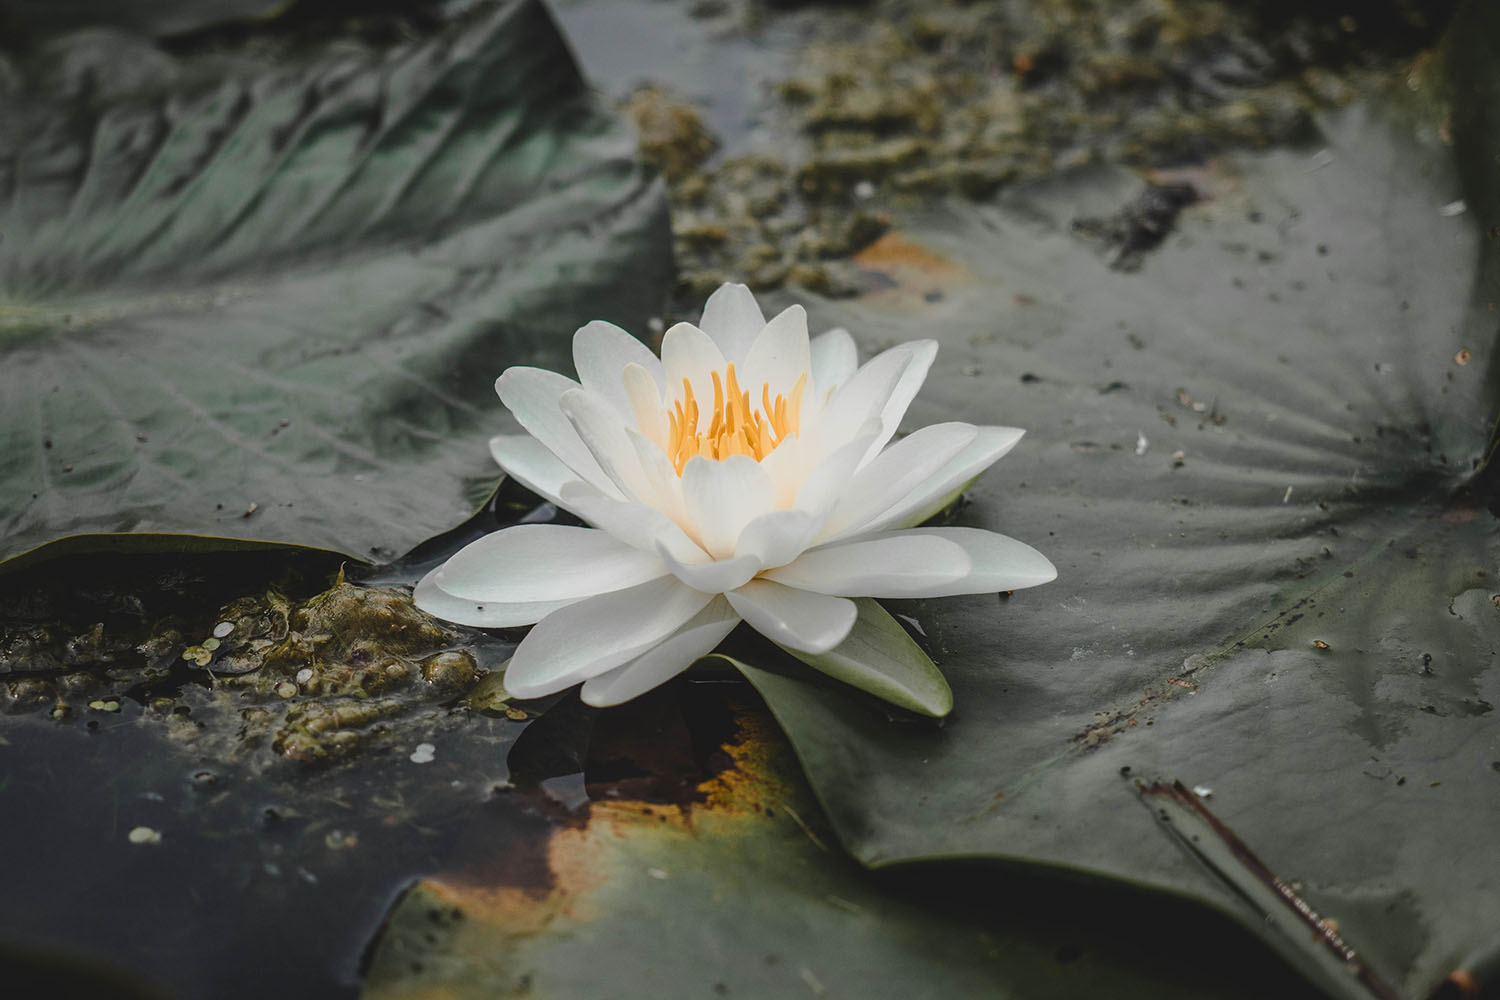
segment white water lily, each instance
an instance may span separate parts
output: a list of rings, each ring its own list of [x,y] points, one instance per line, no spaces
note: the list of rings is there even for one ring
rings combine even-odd
[[[528,434],[495,437],[490,449],[504,472],[593,527],[523,523],[473,541],[418,583],[416,605],[449,621],[481,627],[535,626],[516,649],[503,682],[513,697],[540,697],[582,682],[582,699],[593,706],[621,703],[663,683],[715,648],[741,620],[815,667],[838,660],[842,651],[877,649],[899,631],[863,612],[879,608],[850,598],[909,598],[997,592],[1042,584],[1056,577],[1052,564],[1033,548],[1000,534],[968,527],[914,528],[1015,445],[1023,431],[953,422],[926,426],[887,446],[937,354],[934,340],[902,343],[858,367],[853,339],[841,329],[810,339],[803,307],[792,306],[767,322],[747,287],[726,283],[709,298],[698,326],[680,322],[664,334],[660,359],[624,330],[599,320],[577,330],[572,346],[579,382],[539,368],[511,367],[496,381],[498,394]]]

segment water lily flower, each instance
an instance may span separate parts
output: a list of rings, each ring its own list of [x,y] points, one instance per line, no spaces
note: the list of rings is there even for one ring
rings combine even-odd
[[[515,698],[539,697],[582,683],[582,700],[593,705],[616,705],[663,683],[711,651],[742,621],[815,667],[890,647],[892,634],[912,644],[868,598],[926,598],[1013,590],[1048,582],[1056,570],[1041,553],[1007,536],[971,527],[917,527],[1018,442],[1022,430],[954,422],[929,425],[891,443],[937,352],[931,339],[898,345],[858,367],[854,340],[840,329],[809,339],[805,310],[794,304],[767,322],[746,286],[726,283],[709,298],[698,326],[681,322],[664,333],[660,358],[621,328],[597,320],[577,330],[572,347],[579,380],[534,367],[511,367],[497,381],[497,393],[527,434],[494,437],[491,452],[507,475],[591,525],[522,524],[494,532],[466,546],[417,584],[416,604],[439,618],[479,627],[534,626],[515,650],[503,682]]]

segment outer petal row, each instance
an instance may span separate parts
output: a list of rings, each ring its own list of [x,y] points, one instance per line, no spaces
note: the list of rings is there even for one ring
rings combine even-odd
[[[723,596],[713,599],[692,619],[660,644],[628,663],[584,682],[581,698],[587,704],[601,707],[622,703],[659,685],[685,670],[697,659],[713,651],[741,620]]]
[[[449,594],[438,583],[438,570],[433,570],[418,583],[413,594],[416,606],[427,613],[447,621],[479,628],[507,628],[533,624],[550,614],[567,606],[574,601],[503,603],[474,601]]]
[[[715,596],[686,587],[669,575],[634,587],[585,599],[553,612],[539,622],[517,648],[505,675],[505,689],[518,698],[539,697],[603,674],[651,650],[696,616]]]
[[[547,524],[521,524],[493,532],[465,546],[436,571],[435,583],[452,596],[479,602],[534,602],[571,601],[631,586],[665,575],[667,570],[660,558],[625,544],[605,532],[589,528]]]

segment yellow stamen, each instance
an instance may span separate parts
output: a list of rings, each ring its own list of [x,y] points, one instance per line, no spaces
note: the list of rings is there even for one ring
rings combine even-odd
[[[746,455],[758,461],[763,459],[785,440],[799,434],[802,397],[807,383],[806,373],[800,376],[788,397],[779,394],[772,400],[769,385],[763,384],[758,407],[752,406],[750,393],[740,388],[732,362],[721,375],[717,370],[710,374],[714,392],[713,411],[706,430],[699,432],[699,408],[689,379],[683,379],[683,396],[668,415],[669,426],[667,454],[680,474],[690,458],[701,455],[718,460],[734,455]]]

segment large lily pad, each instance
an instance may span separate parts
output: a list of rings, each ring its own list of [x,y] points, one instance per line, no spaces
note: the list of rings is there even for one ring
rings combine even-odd
[[[1495,271],[1480,234],[1493,223],[1493,140],[1462,128],[1492,113],[1474,102],[1494,86],[1494,16],[1475,5],[1457,27],[1456,78],[1453,121],[1468,187],[1459,186],[1444,108],[1402,97],[1333,117],[1312,146],[1213,164],[1191,178],[1212,198],[1182,215],[1175,235],[1134,274],[1109,267],[1113,254],[1073,230],[1075,220],[1112,214],[1140,190],[1138,177],[1105,170],[1069,174],[986,207],[957,206],[910,218],[862,259],[895,287],[848,304],[822,303],[815,318],[854,329],[868,344],[936,335],[944,349],[910,416],[914,425],[949,419],[1027,426],[1031,435],[975,488],[957,518],[1034,542],[1058,564],[1058,582],[1002,600],[976,598],[907,606],[953,686],[956,709],[945,726],[903,724],[794,668],[747,669],[790,737],[844,844],[869,866],[957,856],[1012,859],[1102,874],[1184,894],[1228,913],[1287,953],[1334,995],[1422,995],[1500,936],[1500,898],[1494,893],[1496,800],[1497,529],[1471,477],[1484,460],[1495,403]],[[1205,842],[1237,835],[1285,883],[1267,895],[1243,857]],[[1214,822],[1151,782],[1180,780]],[[1294,914],[1292,891],[1334,925]],[[1433,89],[1432,77],[1413,74],[1411,88]]]
[[[1040,997],[1112,996],[1124,998],[1310,996],[1284,968],[1260,955],[1231,951],[1211,936],[1221,923],[1191,935],[1200,960],[1143,963],[1141,937],[1114,924],[1119,911],[1142,900],[1093,892],[1043,891],[970,871],[912,881],[872,878],[832,844],[831,833],[769,718],[744,691],[718,684],[677,684],[598,717],[567,700],[520,738],[508,757],[518,800],[551,786],[554,819],[571,798],[578,811],[498,846],[482,815],[434,874],[414,885],[393,911],[372,954],[363,995],[370,1000],[418,998],[707,996]],[[526,742],[539,733],[553,765],[527,776]],[[728,722],[729,741],[705,755],[705,731]],[[992,895],[981,905],[956,890],[959,880]],[[1179,911],[1150,910],[1159,917],[1182,919]],[[1226,967],[1240,978],[1223,982]]]
[[[670,255],[663,197],[634,158],[630,134],[596,110],[563,42],[540,3],[516,0],[427,42],[380,52],[342,41],[292,64],[206,56],[181,62],[133,36],[93,31],[33,51],[18,89],[0,103],[0,385],[0,558],[73,532],[165,530],[287,541],[385,558],[465,519],[497,479],[483,445],[501,412],[490,385],[503,366],[531,359],[564,365],[567,330],[601,315],[641,328],[669,287]]]

